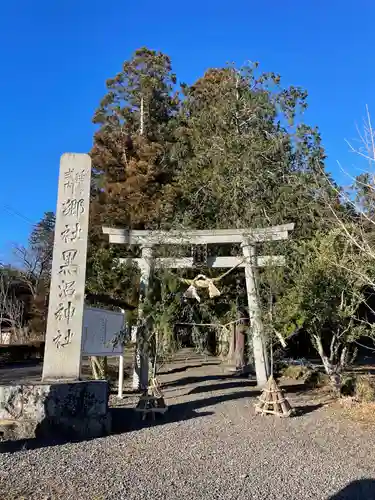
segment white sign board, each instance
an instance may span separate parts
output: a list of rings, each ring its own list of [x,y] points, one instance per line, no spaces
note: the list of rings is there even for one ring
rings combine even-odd
[[[83,318],[83,339],[82,356],[118,356],[123,354],[123,346],[119,344],[115,347],[111,346],[111,341],[120,331],[124,329],[125,323],[125,313],[98,308],[85,307]]]

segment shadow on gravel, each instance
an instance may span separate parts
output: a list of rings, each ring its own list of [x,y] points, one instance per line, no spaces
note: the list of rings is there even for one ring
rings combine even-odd
[[[371,479],[363,479],[352,482],[340,491],[332,496],[328,497],[327,500],[375,500],[375,480]]]
[[[140,415],[131,408],[112,408],[112,434],[120,434],[143,429],[149,427],[156,427],[161,425],[165,425],[176,422],[185,421],[201,417],[212,415],[214,412],[206,411],[197,413],[191,408],[179,408],[179,405],[172,405],[164,415],[157,414],[155,420],[150,419],[142,420]]]
[[[171,407],[174,411],[180,415],[180,419],[183,420],[185,413],[191,410],[196,410],[228,401],[231,401],[246,398],[253,398],[258,395],[260,395],[260,391],[250,389],[246,390],[237,392],[218,396],[214,396],[207,398],[195,400],[173,405]]]
[[[149,427],[168,424],[175,422],[186,421],[195,418],[211,415],[214,413],[209,411],[203,411],[198,413],[194,410],[207,405],[205,404],[196,405],[192,402],[183,404],[171,405],[164,416],[157,415],[155,420],[148,419],[142,420],[139,413],[135,412],[133,408],[110,408],[112,419],[112,426],[111,435],[121,434]],[[0,442],[0,453],[13,453],[22,451],[62,445],[70,443],[78,443],[84,441],[91,441],[99,438],[85,439],[36,439],[31,439],[12,441],[6,441]],[[207,404],[216,404],[213,401]]]
[[[249,385],[249,378],[252,374],[234,373],[235,374],[211,375],[191,376],[183,377],[174,381],[163,383],[163,387],[172,387],[190,385],[202,383],[212,381],[226,381],[241,380],[246,381]]]
[[[178,367],[168,370],[169,369],[163,370],[162,370],[157,374],[161,375],[164,375],[178,373],[184,372],[191,369],[198,368],[205,366],[219,365],[220,361],[214,361],[210,362],[207,362],[193,365],[181,366],[183,367]]]
[[[235,393],[206,398],[170,405],[167,412],[163,415],[157,416],[155,421],[151,420],[142,420],[139,415],[132,408],[112,408],[112,434],[118,434],[141,429],[147,427],[151,427],[161,425],[165,425],[176,422],[181,422],[190,420],[194,418],[211,415],[215,412],[205,411],[196,412],[198,410],[227,401],[251,397],[261,393],[258,391],[252,391],[248,390]]]
[[[63,445],[69,443],[79,442],[82,440],[76,440],[56,439],[52,440],[52,439],[45,440],[39,439],[24,439],[22,440],[12,441],[8,441],[0,442],[0,455],[3,453],[11,453],[20,452],[28,450],[32,450],[54,446]]]
[[[256,387],[256,381],[248,378],[240,378],[236,375],[231,377],[225,376],[222,383],[203,385],[199,385],[190,390],[187,394],[197,394],[205,392],[211,392],[242,387]],[[304,385],[300,383],[296,384],[286,384],[281,386],[283,390],[287,393],[302,393],[307,389]],[[259,394],[259,391],[255,392],[254,390],[251,390],[250,396]],[[205,377],[203,377],[197,382],[205,381]]]
[[[324,406],[321,402],[317,404],[300,406],[295,406],[294,409],[294,417],[299,417],[313,412],[323,407]]]
[[[184,377],[174,381],[163,383],[163,387],[171,387],[188,385],[195,384],[202,382],[220,380],[227,380],[231,378],[230,376],[226,375],[204,375],[202,376],[192,376]]]
[[[42,363],[38,360],[26,360],[26,361],[10,363],[3,365],[0,364],[0,384],[16,384],[20,382],[20,380],[40,379],[42,372]]]
[[[110,408],[112,419],[112,435],[125,433],[140,430],[144,428],[170,424],[176,422],[182,422],[201,417],[213,415],[213,411],[199,411],[202,409],[219,404],[224,402],[245,399],[252,403],[255,397],[260,395],[261,391],[253,387],[249,387],[248,390],[244,390],[228,394],[213,396],[186,402],[170,405],[167,412],[163,415],[157,415],[156,420],[147,419],[143,421],[140,417],[139,413],[135,412],[133,408]],[[34,449],[93,440],[91,439],[73,439],[69,440],[59,439],[49,440],[32,439],[26,440],[0,442],[0,453],[11,453],[24,450]],[[206,391],[218,390],[228,388],[242,387],[255,385],[255,381],[243,380],[232,380],[236,377],[232,377],[229,381],[227,376],[223,377],[219,376],[215,377],[210,376],[205,378],[211,380],[223,379],[224,383],[211,386],[203,386],[197,387],[190,392],[190,394],[199,393]],[[301,406],[296,408],[297,412],[296,416],[301,416],[311,412],[321,407],[322,404]],[[301,385],[297,384],[283,387],[288,393],[292,392],[301,391]],[[206,377],[189,377],[200,380]]]
[[[256,381],[246,380],[231,380],[229,381],[225,381],[222,383],[213,384],[197,386],[189,391],[188,394],[195,394],[207,392],[211,392],[248,386],[256,386]]]

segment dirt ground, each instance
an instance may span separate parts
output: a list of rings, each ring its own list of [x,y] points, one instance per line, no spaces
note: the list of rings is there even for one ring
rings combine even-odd
[[[227,365],[212,357],[203,357],[190,350],[183,350],[177,354],[174,360],[162,368],[158,377],[168,406],[167,413],[155,421],[142,421],[134,410],[140,396],[131,392],[131,378],[126,379],[124,399],[119,400],[114,389],[110,399],[113,422],[112,435],[97,439],[56,445],[32,443],[10,450],[5,447],[0,454],[0,499],[115,500],[176,500],[244,500],[261,500],[353,499],[375,500],[375,456],[373,442],[375,438],[374,413],[367,411],[367,424],[352,419],[350,401],[333,402],[328,390],[306,391],[300,382],[282,380],[286,396],[296,411],[291,419],[257,415],[254,410],[259,393],[253,376],[237,376],[229,371]],[[129,370],[131,360],[129,356],[126,363]]]

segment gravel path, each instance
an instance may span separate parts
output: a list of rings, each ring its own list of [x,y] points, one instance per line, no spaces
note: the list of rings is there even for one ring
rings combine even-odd
[[[359,483],[336,497],[351,481],[375,478],[374,432],[342,419],[334,419],[332,412],[326,407],[318,408],[295,388],[291,387],[288,395],[292,404],[301,408],[303,415],[288,419],[256,416],[253,409],[256,393],[250,381],[231,377],[217,364],[201,364],[193,360],[189,369],[183,370],[182,363],[173,365],[171,372],[161,376],[170,410],[159,423],[108,437],[85,442],[18,451],[13,453],[0,453],[0,500],[21,498],[36,499],[144,500],[227,499],[284,499],[375,499],[375,482]],[[135,401],[134,396],[128,396],[115,411],[116,419],[131,428],[130,418]]]

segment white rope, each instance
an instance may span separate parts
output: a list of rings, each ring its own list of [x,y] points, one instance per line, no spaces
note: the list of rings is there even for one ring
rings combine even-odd
[[[214,323],[188,323],[190,322],[177,323],[174,325],[179,326],[177,325],[184,326],[207,326],[223,328],[223,329],[228,330],[228,326],[234,324],[238,323],[245,320],[248,320],[248,318],[244,317],[233,321],[231,321],[223,325],[224,324]]]

